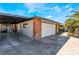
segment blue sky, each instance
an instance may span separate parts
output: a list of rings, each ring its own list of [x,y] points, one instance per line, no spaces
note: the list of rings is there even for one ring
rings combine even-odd
[[[72,4],[66,3],[3,3],[1,4],[0,2],[0,12],[12,14],[17,15],[26,16],[27,17],[38,16],[46,18],[57,21],[62,23],[66,22],[64,21],[69,17],[65,17],[74,13],[70,11],[74,10],[76,11],[77,10],[78,12],[79,8],[79,4],[77,2],[76,4],[74,3],[75,4],[71,3]]]

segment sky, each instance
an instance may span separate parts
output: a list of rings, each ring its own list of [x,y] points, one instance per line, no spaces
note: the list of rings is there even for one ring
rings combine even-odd
[[[36,16],[44,17],[45,18],[56,21],[63,23],[65,22],[68,17],[65,17],[71,15],[75,12],[70,12],[73,11],[79,11],[79,4],[77,3],[69,3],[71,4],[67,3],[0,3],[0,12],[5,13],[17,15],[29,17]]]

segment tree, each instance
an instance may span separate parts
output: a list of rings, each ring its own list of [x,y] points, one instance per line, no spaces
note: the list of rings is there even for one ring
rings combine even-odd
[[[67,19],[64,25],[64,28],[69,32],[74,32],[76,30],[74,28],[75,20],[71,18]]]
[[[79,20],[79,11],[76,11],[72,16],[74,19]]]
[[[74,32],[79,31],[79,12],[75,12],[72,16],[71,14],[72,17],[68,18],[65,23],[64,26],[65,29],[67,29],[68,33],[76,33]]]

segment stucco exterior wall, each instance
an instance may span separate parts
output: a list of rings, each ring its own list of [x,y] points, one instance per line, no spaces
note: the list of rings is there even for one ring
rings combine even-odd
[[[34,35],[33,30],[33,20],[31,20],[17,24],[17,26],[18,32],[23,33],[23,34],[33,38],[33,33]],[[40,24],[42,25],[41,28],[41,36],[42,38],[48,36],[57,34],[56,33],[56,24],[50,23],[49,23],[45,22],[47,23],[43,22]],[[24,24],[27,23],[27,25],[24,29],[23,27],[23,23]]]
[[[18,32],[23,33],[25,35],[30,36],[28,37],[33,37],[33,20],[31,20],[24,22],[20,23],[17,25],[18,29]],[[28,24],[24,27],[23,28],[23,24],[27,24],[26,23]]]

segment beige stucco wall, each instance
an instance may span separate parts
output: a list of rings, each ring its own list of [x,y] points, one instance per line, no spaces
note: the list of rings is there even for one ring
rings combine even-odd
[[[29,21],[24,22],[17,24],[17,26],[18,32],[23,33],[23,34],[33,38],[33,20],[31,20]],[[47,23],[46,21],[46,23],[42,21],[42,25],[41,28],[42,26],[41,31],[41,37],[44,37],[56,34],[56,25],[53,23]],[[28,24],[26,28],[23,28],[23,24],[26,23]]]
[[[30,36],[28,37],[33,37],[33,20],[31,20],[17,24],[18,30],[18,32],[23,33],[25,35]],[[27,25],[24,29],[23,27],[23,23],[24,24],[27,23]]]
[[[42,34],[41,32],[42,35],[40,36],[44,37],[48,36],[53,35],[57,32],[55,32],[56,30],[56,26],[55,28],[56,25],[55,24],[43,23],[42,24]]]

